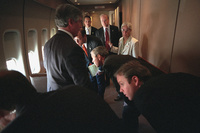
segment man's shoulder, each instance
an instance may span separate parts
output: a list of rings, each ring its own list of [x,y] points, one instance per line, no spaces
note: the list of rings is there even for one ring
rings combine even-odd
[[[102,36],[103,32],[103,27],[100,28],[95,31],[95,35],[98,36]]]
[[[87,39],[90,40],[101,40],[99,38],[93,35],[87,35]]]
[[[96,28],[92,26],[91,25],[91,29],[96,31],[98,29]]]
[[[118,64],[123,64],[129,61],[133,60],[137,60],[137,59],[129,55],[110,55],[107,57],[106,58],[104,62],[105,65],[109,65],[109,64],[113,65]]]
[[[111,30],[112,29],[114,29],[118,30],[118,27],[113,25],[110,25]]]
[[[102,45],[101,42],[101,40],[97,37],[92,35],[88,35],[87,38],[89,44],[93,43],[97,45]]]
[[[99,27],[101,28],[97,29],[97,31],[103,31],[103,27]]]
[[[66,33],[61,31],[59,31],[54,35],[47,41],[45,45],[56,44],[59,42],[62,42],[66,40],[69,42],[70,40],[74,40],[70,37],[71,36]]]

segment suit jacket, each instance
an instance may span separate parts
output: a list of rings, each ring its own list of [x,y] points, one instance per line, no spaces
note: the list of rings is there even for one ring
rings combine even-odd
[[[84,52],[75,42],[68,34],[62,31],[58,31],[58,33],[51,38],[45,45],[44,50],[44,65],[46,69],[47,75],[47,89],[48,91],[55,90],[67,85],[78,85],[83,86],[90,89],[92,88],[88,74],[88,70],[86,67],[86,62],[84,56]]]
[[[107,74],[111,77],[113,77],[115,72],[124,64],[128,62],[133,60],[138,61],[143,65],[147,67],[150,71],[153,77],[156,76],[160,75],[165,73],[165,72],[161,70],[147,61],[142,58],[143,57],[136,58],[130,55],[110,55],[107,57],[106,58],[104,62],[103,67]]]
[[[124,64],[132,60],[139,60],[129,55],[108,55],[110,56],[106,57],[104,62],[103,67],[105,71],[109,76],[110,77],[112,78],[113,77],[115,72]]]
[[[189,74],[183,73],[169,73],[171,74],[166,74],[155,77],[150,79],[143,84],[138,90],[135,94],[134,97],[135,104],[138,109],[149,122],[155,130],[159,133],[189,133],[187,132],[196,133],[200,133],[200,126],[199,128],[200,121],[200,114],[199,116],[200,108],[200,78]]]
[[[87,35],[87,50],[89,63],[92,63],[91,51],[98,46],[103,46],[103,45],[100,39],[95,36]]]
[[[94,35],[95,37],[95,33],[96,31],[98,29],[92,26],[91,27],[91,35]],[[82,28],[85,29],[85,26]]]
[[[131,36],[130,36],[127,41],[125,45],[123,43],[123,38],[122,36],[119,40],[119,45],[118,54],[129,55],[133,56],[133,57],[137,58],[139,54],[139,44],[138,40],[134,38]]]
[[[114,46],[118,47],[119,39],[121,36],[120,32],[119,31],[118,27],[111,25],[110,26],[110,39],[112,40],[110,40],[113,45]],[[101,40],[103,45],[105,46],[105,39],[103,27],[102,27],[95,32],[95,36],[97,36]]]

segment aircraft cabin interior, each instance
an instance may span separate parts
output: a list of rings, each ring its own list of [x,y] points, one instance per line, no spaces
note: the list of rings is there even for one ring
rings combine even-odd
[[[139,56],[160,69],[165,72],[168,73],[182,72],[191,74],[196,76],[200,76],[200,0],[0,0],[0,70],[15,70],[20,72],[27,77],[39,92],[46,92],[46,71],[43,62],[43,49],[45,44],[58,30],[54,21],[55,10],[57,6],[64,3],[68,3],[74,5],[83,11],[83,16],[90,15],[92,20],[92,25],[98,29],[102,26],[99,19],[99,15],[103,13],[109,15],[110,24],[117,26],[120,30],[122,22],[130,22],[133,29],[131,35],[139,40]],[[117,105],[122,111],[123,102],[114,103],[114,101],[112,107],[118,110]],[[147,124],[149,132],[154,132],[144,119],[141,116],[140,120]],[[104,96],[110,102],[109,97],[114,97],[113,96]],[[141,133],[145,131],[145,127],[140,129]],[[112,91],[107,88],[107,92]],[[113,86],[109,87],[114,90]],[[120,117],[121,112],[118,112]]]

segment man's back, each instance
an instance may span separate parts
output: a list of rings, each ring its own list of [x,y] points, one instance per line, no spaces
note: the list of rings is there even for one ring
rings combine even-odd
[[[200,108],[200,78],[189,74],[181,73],[175,73],[171,74],[165,74],[152,78],[147,81],[139,88],[134,97],[135,102],[136,106],[143,115],[145,117],[158,133],[190,133],[188,132],[195,133],[200,133],[200,126],[199,128],[200,121],[200,114],[199,116]]]
[[[87,88],[91,88],[89,78],[87,73],[86,64],[83,51],[74,41],[68,34],[62,31],[58,31],[58,33],[51,38],[45,45],[44,52],[44,62],[47,73],[47,86],[48,91],[55,90],[67,85],[73,85],[71,84],[79,85],[83,86]]]

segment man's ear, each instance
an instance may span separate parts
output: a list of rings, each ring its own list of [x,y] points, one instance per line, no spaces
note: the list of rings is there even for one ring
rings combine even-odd
[[[87,41],[87,35],[86,34],[83,36],[85,41]]]
[[[103,58],[102,57],[99,53],[97,56],[97,57],[99,61]]]
[[[73,24],[74,20],[70,18],[68,20],[68,24],[71,25]]]
[[[137,86],[139,85],[139,78],[137,76],[133,76],[132,78],[132,82],[133,80],[136,87]]]

